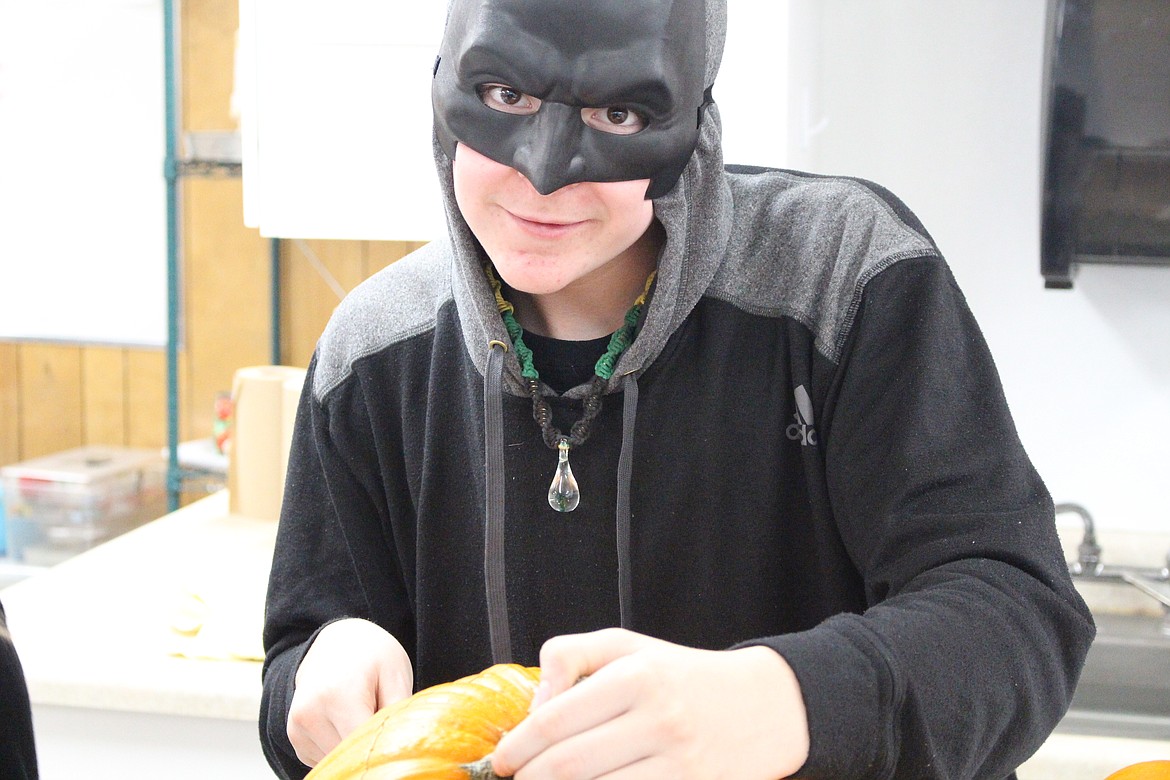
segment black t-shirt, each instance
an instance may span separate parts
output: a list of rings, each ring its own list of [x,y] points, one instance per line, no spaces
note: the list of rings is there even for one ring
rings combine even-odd
[[[597,360],[605,353],[611,339],[609,335],[600,338],[583,341],[562,340],[525,332],[523,336],[524,342],[533,353],[533,363],[542,380],[558,393],[562,393],[589,380],[594,374]]]
[[[36,780],[38,776],[30,703],[22,667],[8,633],[3,608],[0,604],[0,699],[0,777],[4,780]]]

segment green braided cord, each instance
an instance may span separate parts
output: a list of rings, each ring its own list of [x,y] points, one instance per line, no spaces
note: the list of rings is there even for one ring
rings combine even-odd
[[[523,332],[522,328],[514,318],[513,312],[509,309],[501,314],[506,328],[512,340],[514,349],[522,369],[522,376],[532,379],[539,379],[539,375],[534,366],[532,352],[523,341],[522,336]]]
[[[656,275],[656,269],[648,277],[643,291],[625,315],[624,326],[616,331],[612,336],[606,351],[599,359],[595,366],[595,374],[605,380],[609,380],[613,375],[618,358],[632,342],[640,314]]]
[[[624,326],[613,333],[606,351],[598,360],[595,366],[595,374],[605,380],[609,380],[613,375],[618,358],[632,342],[632,338],[641,310],[641,304],[637,303],[626,313]]]
[[[491,262],[484,264],[484,270],[495,297],[497,305],[521,366],[523,376],[532,379],[539,379],[538,373],[534,366],[531,350],[524,343],[522,339],[523,329],[514,318],[514,306],[503,298],[501,283],[495,275]]]
[[[618,358],[632,342],[638,319],[648,293],[656,274],[652,272],[648,278],[643,292],[625,316],[623,327],[613,333],[606,351],[595,364],[595,374],[603,380],[608,380],[612,377]],[[534,365],[531,351],[523,341],[523,329],[515,319],[513,305],[503,298],[502,287],[490,263],[485,263],[484,269],[496,299],[497,305],[521,366],[523,377],[539,381],[539,375]]]

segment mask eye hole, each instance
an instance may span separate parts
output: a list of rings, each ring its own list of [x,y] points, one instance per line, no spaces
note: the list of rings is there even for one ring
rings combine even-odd
[[[590,108],[582,109],[582,120],[590,127],[602,132],[619,135],[631,135],[641,131],[647,124],[646,120],[638,113],[628,108],[621,106],[612,106],[601,108]]]
[[[481,101],[486,106],[499,112],[520,115],[531,115],[540,110],[541,100],[504,84],[490,83],[478,87],[477,92]]]

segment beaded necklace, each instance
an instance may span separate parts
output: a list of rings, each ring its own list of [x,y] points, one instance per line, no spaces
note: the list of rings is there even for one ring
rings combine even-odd
[[[657,272],[652,270],[646,281],[643,291],[625,315],[623,326],[612,334],[606,351],[597,361],[587,396],[583,400],[583,416],[573,423],[567,436],[553,425],[551,411],[540,391],[539,374],[534,366],[532,352],[523,342],[523,330],[515,318],[513,305],[503,298],[502,286],[490,262],[483,266],[503,321],[510,337],[533,403],[533,417],[540,426],[543,440],[548,447],[558,451],[558,466],[548,493],[549,504],[555,511],[572,512],[580,502],[580,491],[568,461],[570,449],[583,443],[588,437],[591,424],[601,409],[605,382],[611,378],[618,358],[633,341],[639,317]]]

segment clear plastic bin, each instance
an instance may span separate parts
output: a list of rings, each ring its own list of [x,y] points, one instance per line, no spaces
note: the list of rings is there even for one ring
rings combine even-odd
[[[8,558],[31,565],[53,565],[166,513],[165,464],[158,451],[95,445],[70,450],[0,468],[5,498]]]

